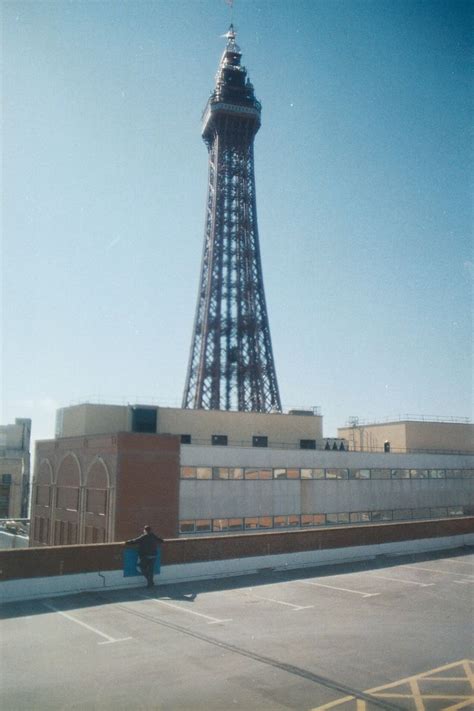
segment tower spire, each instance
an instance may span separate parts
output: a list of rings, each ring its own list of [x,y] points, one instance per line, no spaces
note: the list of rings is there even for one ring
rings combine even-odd
[[[255,136],[260,127],[261,105],[255,97],[254,89],[241,62],[241,51],[236,42],[236,34],[232,23],[226,35],[227,44],[220,61],[215,87],[204,110],[202,136],[209,151],[209,172],[204,243],[198,299],[182,407],[263,412],[282,411],[274,363],[264,291],[257,223],[253,145]]]

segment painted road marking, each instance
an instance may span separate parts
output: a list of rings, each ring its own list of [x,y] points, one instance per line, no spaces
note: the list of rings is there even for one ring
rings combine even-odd
[[[126,641],[132,639],[132,637],[120,638],[114,638],[108,635],[80,620],[65,612],[60,610],[53,605],[46,603],[42,603],[44,607],[45,607],[59,614],[69,620],[81,626],[106,639],[106,641],[97,643],[100,645],[110,644],[118,642]]]
[[[466,682],[474,692],[474,662],[469,660],[463,660],[439,667],[423,673],[368,690],[362,693],[373,695],[375,704],[378,699],[409,700],[414,702],[415,711],[429,711],[431,701],[435,702],[433,708],[443,711],[454,711],[471,708],[474,703],[474,695],[465,693]],[[346,711],[367,711],[366,701],[357,698],[353,695],[349,695],[315,708],[311,711],[326,711],[345,704]],[[442,682],[445,686],[442,694],[438,691],[430,692],[419,687],[426,682]],[[460,676],[444,676],[443,672],[449,670],[460,672]],[[446,705],[440,705],[438,701],[447,701]],[[456,684],[461,685],[461,688],[456,689]]]
[[[346,588],[328,585],[324,584],[300,580],[296,581],[292,581],[302,584],[332,589],[346,592],[360,595],[365,598],[370,597],[377,596],[382,593],[364,593],[364,592]]]
[[[460,575],[465,577],[474,579],[474,575],[464,574],[457,572],[450,572],[437,569],[427,568],[412,564],[413,565],[401,565],[397,567],[427,571],[432,573],[436,573],[445,575],[452,576]]]
[[[162,599],[153,598],[146,596],[141,595],[142,598],[158,604],[164,605],[180,611],[186,613],[210,620],[209,624],[214,624],[226,622],[231,622],[233,619],[220,619],[201,613],[197,612],[193,610],[187,609],[181,606],[173,604]]]
[[[314,605],[302,606],[291,603],[286,602],[258,595],[254,593],[252,588],[248,588],[247,594],[251,594],[251,596],[259,599],[272,602],[278,604],[291,607],[296,611],[307,609],[314,608]]]
[[[371,574],[371,577],[379,579],[383,579],[386,580],[399,582],[403,583],[410,584],[422,587],[427,587],[436,585],[434,584],[436,583],[431,583],[429,584],[425,583],[421,583],[404,579],[385,576],[378,575],[374,574]]]

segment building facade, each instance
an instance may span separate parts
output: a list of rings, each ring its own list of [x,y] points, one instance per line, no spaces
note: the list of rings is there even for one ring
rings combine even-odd
[[[466,421],[444,421],[427,419],[403,419],[389,422],[360,424],[356,422],[351,426],[338,428],[338,436],[347,440],[350,449],[356,451],[382,451],[386,449],[396,452],[413,452],[474,453],[474,425]]]
[[[16,418],[14,424],[0,426],[0,518],[28,518],[28,513],[30,476],[30,453],[31,419]]]
[[[113,408],[85,405],[61,411],[63,435],[54,440],[37,443],[33,492],[31,545],[45,545],[123,540],[133,536],[148,522],[165,537],[292,529],[307,527],[417,520],[474,514],[474,456],[470,454],[429,453],[357,452],[326,449],[319,416],[195,411],[158,408],[155,427],[176,430],[170,433],[106,430],[107,425],[121,418],[132,428],[143,423],[141,408]],[[254,434],[255,421],[280,423],[279,428]],[[300,444],[312,434],[319,447],[308,448]],[[215,432],[225,414],[226,429]],[[101,407],[105,418],[100,422]]]

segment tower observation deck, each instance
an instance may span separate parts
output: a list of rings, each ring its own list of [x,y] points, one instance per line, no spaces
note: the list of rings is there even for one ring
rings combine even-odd
[[[209,152],[208,189],[203,253],[197,305],[183,401],[183,408],[263,412],[282,411],[275,369],[264,291],[257,223],[253,142],[260,125],[261,106],[256,98],[245,68],[241,64],[241,51],[236,43],[233,25],[226,34],[227,42],[216,76],[216,84],[204,111],[202,135]]]

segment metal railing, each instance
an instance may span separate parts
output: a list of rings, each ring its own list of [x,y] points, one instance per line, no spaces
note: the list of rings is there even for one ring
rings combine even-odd
[[[351,427],[366,426],[378,424],[385,424],[393,422],[402,422],[406,421],[415,422],[443,423],[456,424],[472,424],[471,418],[466,417],[431,415],[398,414],[397,416],[387,417],[380,419],[361,419],[357,417],[352,417],[346,421],[346,427]]]

